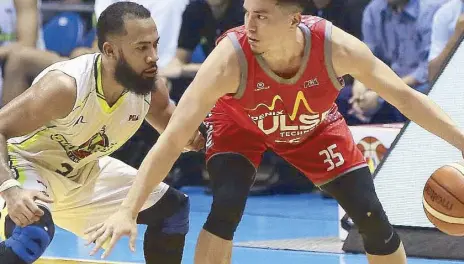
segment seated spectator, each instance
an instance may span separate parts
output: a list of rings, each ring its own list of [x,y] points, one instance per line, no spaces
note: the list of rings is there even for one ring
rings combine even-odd
[[[362,39],[362,32],[361,28],[362,20],[362,15],[365,8],[371,0],[310,0],[305,8],[303,14],[318,16],[331,21],[336,26],[351,34],[359,39]]]
[[[362,29],[363,39],[374,54],[392,68],[403,80],[408,85],[421,92],[427,91],[428,85],[428,56],[430,47],[431,31],[431,22],[436,11],[444,2],[443,0],[373,0],[366,8],[363,15]],[[344,89],[338,101],[340,110],[350,124],[369,123],[381,123],[404,122],[405,118],[401,113],[360,82],[355,81],[352,89]]]
[[[206,56],[214,49],[216,40],[221,34],[230,29],[243,24],[244,20],[243,4],[243,0],[191,0],[182,15],[182,23],[177,43],[177,49],[174,57],[167,66],[159,71],[159,75],[170,78],[169,87],[172,87],[170,94],[173,101],[178,101],[186,88],[200,67],[202,60],[192,61],[192,56],[195,50],[201,50],[202,55]],[[177,161],[166,180],[171,186],[175,186],[179,188],[183,185],[192,185],[201,184],[202,180],[204,157],[202,153],[184,153]]]
[[[451,53],[457,44],[461,41],[464,34],[464,0],[451,0],[451,1],[442,6],[436,13],[433,20],[431,42],[431,46],[428,61],[429,59],[429,82],[432,82],[438,75],[445,62],[451,55]]]
[[[192,0],[188,5],[185,10],[182,17],[182,24],[178,41],[176,55],[166,68],[161,70],[159,74],[171,78],[176,78],[182,76],[193,77],[200,67],[201,63],[191,63],[192,54],[196,47],[200,44],[204,54],[207,56],[213,49],[215,45],[216,38],[220,36],[225,31],[234,27],[242,25],[244,20],[243,5],[243,0]]]
[[[0,47],[15,43],[16,45],[10,47],[14,49],[18,45],[43,48],[43,41],[40,28],[41,21],[39,9],[39,4],[37,0],[9,0],[7,1],[0,1]],[[7,57],[6,51],[11,50],[3,48],[4,55],[0,54],[0,95],[2,92],[3,81],[2,76],[3,71],[2,66]]]

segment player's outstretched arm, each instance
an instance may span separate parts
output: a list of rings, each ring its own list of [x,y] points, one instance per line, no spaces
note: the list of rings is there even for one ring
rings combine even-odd
[[[354,37],[334,26],[332,32],[332,59],[335,71],[340,76],[349,74],[379,94],[380,96],[393,105],[408,118],[430,132],[442,138],[460,150],[464,150],[464,134],[445,112],[425,95],[415,90],[404,83],[401,78],[394,73],[387,65],[373,55],[369,48],[363,43]]]
[[[141,164],[136,178],[125,201],[121,204],[121,209],[103,223],[94,226],[85,231],[89,236],[88,241],[96,241],[95,247],[91,254],[95,253],[110,236],[111,240],[103,256],[104,257],[108,255],[118,239],[123,235],[131,235],[130,246],[132,250],[135,242],[135,219],[149,195],[154,189],[166,176],[181,153],[184,147],[197,129],[218,99],[222,96],[229,93],[234,93],[238,90],[240,76],[238,61],[230,39],[224,38],[203,63],[195,78],[186,90],[178,104],[166,128]]]
[[[33,198],[38,198],[46,202],[51,202],[51,200],[42,194],[33,192],[22,191],[17,187],[18,183],[11,178],[8,162],[7,139],[28,134],[45,125],[51,120],[67,116],[72,110],[76,96],[76,87],[74,79],[63,73],[56,71],[52,71],[43,76],[40,80],[23,93],[1,109],[0,111],[0,188],[4,189],[1,193],[9,209],[9,214],[12,219],[17,225],[24,226],[33,223],[37,216],[41,216],[44,213],[33,203]]]

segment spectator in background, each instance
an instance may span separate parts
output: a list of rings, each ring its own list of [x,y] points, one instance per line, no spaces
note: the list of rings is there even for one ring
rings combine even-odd
[[[182,76],[193,77],[200,67],[201,63],[191,63],[192,54],[199,43],[206,57],[213,49],[215,45],[216,38],[227,30],[243,24],[244,17],[243,8],[243,0],[191,0],[184,12],[182,18],[182,24],[178,41],[176,55],[165,69],[161,69],[160,74],[170,78],[176,78]]]
[[[359,39],[362,39],[362,32],[361,28],[363,11],[370,1],[371,0],[312,0],[308,2],[308,6],[304,9],[303,14],[318,16],[326,19],[332,22],[336,26],[351,34]]]
[[[169,78],[170,96],[174,101],[178,101],[182,95],[185,89],[200,68],[203,57],[206,56],[214,49],[216,40],[222,33],[230,29],[243,24],[244,19],[243,4],[243,0],[191,0],[182,15],[182,23],[179,36],[177,42],[177,49],[175,55],[166,68],[160,69],[159,75]],[[204,154],[196,152],[189,152],[183,154],[177,161],[165,182],[179,188],[184,185],[195,185],[203,183]],[[196,60],[192,61],[192,56],[195,52],[199,52],[201,58]]]
[[[431,42],[431,46],[428,61],[429,59],[429,82],[431,82],[435,79],[443,65],[456,45],[461,41],[464,34],[464,0],[451,0],[451,1],[442,6],[436,13],[433,20]]]
[[[403,80],[408,85],[421,92],[427,91],[428,85],[428,58],[430,47],[432,18],[437,9],[447,1],[441,0],[373,0],[366,8],[363,15],[362,29],[363,39],[374,54],[392,68]],[[400,112],[381,98],[373,91],[356,80],[352,89],[342,92],[345,103],[352,105],[341,110],[349,124],[370,123],[380,123],[403,122],[405,118]]]
[[[0,2],[0,46],[15,45],[8,47],[8,50],[20,45],[34,47],[36,46],[42,48],[44,47],[40,28],[41,18],[40,20],[39,4],[37,0],[4,0]],[[2,75],[3,71],[2,66],[8,54],[6,49],[4,47],[2,55],[0,51],[0,94],[2,94]]]

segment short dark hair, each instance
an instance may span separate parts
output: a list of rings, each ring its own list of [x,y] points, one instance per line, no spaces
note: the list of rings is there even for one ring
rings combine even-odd
[[[289,6],[293,6],[300,12],[302,12],[307,5],[309,0],[276,0],[278,5],[284,6],[285,5]]]
[[[128,18],[133,19],[146,19],[151,17],[150,11],[143,6],[133,2],[127,1],[123,1],[121,2],[117,2],[109,6],[103,11],[98,19],[97,24],[97,30],[98,48],[103,52],[103,45],[107,40],[107,36],[113,34],[127,34],[125,27],[124,20]]]

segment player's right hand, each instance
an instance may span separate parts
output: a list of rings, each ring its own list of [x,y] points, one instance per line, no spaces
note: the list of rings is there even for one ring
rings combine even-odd
[[[131,212],[121,207],[120,209],[103,222],[95,225],[85,230],[84,234],[88,236],[87,242],[86,246],[94,242],[95,246],[90,253],[91,256],[95,254],[100,248],[105,247],[105,250],[101,258],[104,259],[110,254],[116,243],[122,236],[129,236],[129,247],[132,252],[135,252],[135,246],[137,235],[137,227],[136,218],[133,218]]]
[[[36,204],[35,200],[39,200],[46,203],[53,203],[53,200],[40,191],[32,190],[28,190],[17,187],[13,187],[2,192],[2,196],[6,202],[6,206],[8,210],[8,214],[13,222],[18,226],[24,227],[37,222],[44,213]]]

